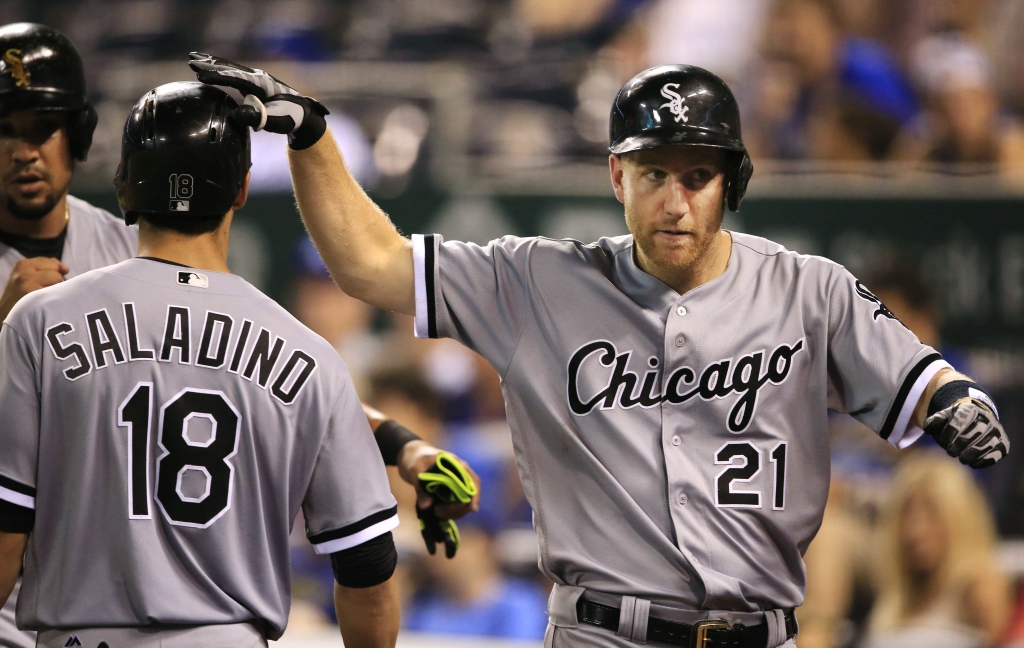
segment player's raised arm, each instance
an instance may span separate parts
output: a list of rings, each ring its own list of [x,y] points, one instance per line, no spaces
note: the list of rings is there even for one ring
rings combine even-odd
[[[243,95],[246,104],[252,108],[250,126],[288,135],[290,163],[295,194],[303,220],[337,284],[347,293],[374,306],[413,315],[415,310],[413,255],[411,243],[400,235],[385,213],[373,203],[348,171],[337,145],[326,125],[327,110],[316,100],[302,95],[263,71],[204,54],[193,53],[190,64],[200,81]]]

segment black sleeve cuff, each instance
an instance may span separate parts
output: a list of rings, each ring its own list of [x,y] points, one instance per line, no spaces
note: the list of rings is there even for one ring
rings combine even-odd
[[[35,514],[35,510],[11,503],[4,500],[0,500],[0,532],[11,533],[28,534],[34,529]]]
[[[415,440],[422,440],[416,434],[393,420],[388,420],[381,424],[375,432],[375,438],[385,465],[396,466],[401,449],[409,442]]]
[[[389,531],[357,546],[330,554],[332,566],[336,581],[342,586],[352,588],[367,588],[386,582],[394,573],[397,563],[398,556],[392,533]]]

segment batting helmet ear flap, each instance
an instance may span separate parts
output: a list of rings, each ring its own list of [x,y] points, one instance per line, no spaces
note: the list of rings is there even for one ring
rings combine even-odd
[[[750,157],[747,151],[745,150],[738,156],[738,162],[733,167],[730,174],[729,185],[727,189],[727,204],[730,211],[737,212],[740,204],[745,194],[748,184],[753,172],[753,165]]]
[[[87,101],[83,108],[71,114],[68,126],[68,135],[70,150],[73,157],[80,161],[86,161],[92,143],[93,135],[98,122],[98,115],[91,102]]]

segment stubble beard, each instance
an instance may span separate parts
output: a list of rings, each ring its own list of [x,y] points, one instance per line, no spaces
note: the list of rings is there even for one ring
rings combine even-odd
[[[691,272],[705,261],[721,228],[721,216],[704,228],[693,230],[694,237],[681,246],[659,245],[655,239],[656,226],[641,222],[627,211],[626,217],[627,225],[633,236],[635,243],[648,261],[663,272],[671,275],[686,274]]]
[[[19,203],[14,198],[9,196],[7,200],[6,207],[7,211],[17,219],[25,221],[36,221],[41,220],[51,213],[59,200],[60,196],[57,192],[50,192],[42,203]]]
[[[68,188],[68,185],[61,187],[54,187],[49,193],[45,194],[42,201],[38,202],[38,197],[30,200],[20,201],[12,195],[8,194],[5,203],[6,211],[19,220],[26,221],[38,221],[50,214]],[[42,171],[43,179],[52,184],[52,175]]]

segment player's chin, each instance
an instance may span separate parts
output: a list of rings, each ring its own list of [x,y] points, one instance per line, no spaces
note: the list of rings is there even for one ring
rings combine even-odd
[[[652,256],[657,257],[667,262],[674,260],[683,261],[694,258],[700,246],[698,237],[692,234],[680,235],[663,235],[657,232],[650,241],[653,252]]]
[[[15,195],[8,194],[5,201],[9,211],[19,220],[39,220],[47,216],[52,209],[54,202],[49,194],[45,194],[34,196],[30,199]]]
[[[678,270],[685,270],[693,265],[696,255],[696,251],[693,246],[675,246],[668,248],[657,246],[647,256],[656,266],[667,269]]]

